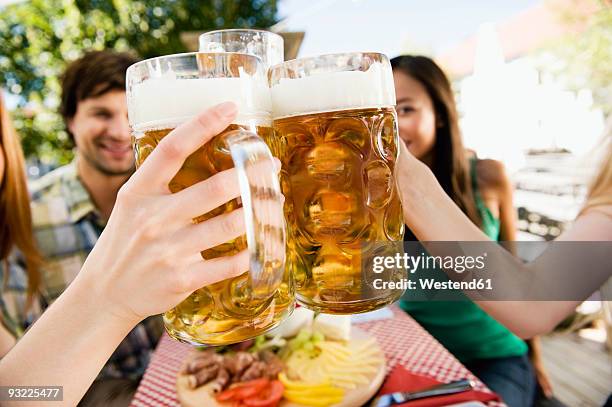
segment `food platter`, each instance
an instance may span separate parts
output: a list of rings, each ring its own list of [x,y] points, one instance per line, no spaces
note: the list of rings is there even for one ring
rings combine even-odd
[[[367,353],[371,366],[364,374],[351,374],[347,372],[347,376],[359,376],[363,379],[359,384],[345,389],[342,400],[332,405],[334,407],[349,407],[362,405],[375,395],[382,384],[385,376],[385,360],[382,352],[371,335],[361,330],[353,328],[349,339],[341,343],[349,348],[355,346],[355,351],[361,353]],[[187,407],[198,407],[202,406],[223,407],[232,406],[232,403],[223,403],[215,400],[210,384],[192,389],[189,385],[189,381],[187,376],[179,374],[177,378],[177,394],[182,406]],[[280,402],[279,407],[305,407],[310,405],[292,402],[284,398]],[[355,361],[355,366],[358,372],[359,358],[349,358]],[[342,381],[342,376],[334,376]],[[333,377],[330,382],[334,383],[335,379]]]

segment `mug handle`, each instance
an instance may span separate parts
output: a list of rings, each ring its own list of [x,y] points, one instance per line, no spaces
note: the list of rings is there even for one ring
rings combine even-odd
[[[250,259],[250,266],[249,270],[252,300],[259,302],[266,301],[274,295],[282,282],[285,265],[286,239],[286,228],[283,210],[284,198],[281,192],[279,180],[271,152],[261,137],[251,131],[241,130],[235,130],[224,135],[224,141],[230,153],[237,172],[246,228],[247,243]]]

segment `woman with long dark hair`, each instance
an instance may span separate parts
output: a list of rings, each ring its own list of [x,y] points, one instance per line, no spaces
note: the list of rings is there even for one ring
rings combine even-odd
[[[407,56],[399,56],[391,60],[396,91],[398,122],[400,137],[412,155],[428,166],[446,193],[468,218],[492,240],[505,241],[515,240],[516,230],[515,213],[512,202],[512,187],[501,163],[493,160],[481,160],[463,146],[453,92],[445,73],[430,59],[423,56]],[[406,296],[399,302],[402,309],[410,314],[472,371],[511,406],[528,406],[532,404],[535,387],[533,368],[527,356],[528,350],[526,343],[492,318],[477,305],[464,296],[456,301],[417,301]],[[547,378],[536,350],[535,355],[535,365],[545,388],[549,390]],[[416,240],[415,235],[407,228],[405,240]]]

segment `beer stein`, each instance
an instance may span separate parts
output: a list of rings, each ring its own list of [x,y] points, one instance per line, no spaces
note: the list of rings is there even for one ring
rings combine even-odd
[[[376,257],[395,256],[401,249],[404,226],[401,204],[395,183],[394,168],[399,152],[399,142],[395,104],[395,94],[391,66],[386,56],[375,53],[343,53],[291,60],[271,67],[268,74],[272,100],[273,136],[265,138],[273,154],[282,161],[281,188],[286,200],[284,208],[288,235],[287,266],[295,280],[297,301],[306,307],[323,313],[347,314],[371,311],[396,301],[403,291],[397,288],[406,274],[403,269],[391,267],[380,271],[372,267]]]
[[[233,124],[189,156],[182,167],[168,185],[170,192],[175,193],[224,170],[235,167],[238,173],[241,196],[193,220],[197,223],[243,206],[246,228],[246,239],[242,237],[201,252],[203,259],[234,255],[247,248],[250,256],[250,270],[242,275],[201,288],[163,316],[165,327],[169,334],[176,339],[194,344],[220,345],[242,341],[256,336],[276,326],[293,311],[294,297],[292,282],[285,266],[286,233],[282,209],[283,201],[271,153],[261,137],[272,132],[270,96],[265,74],[266,70],[259,58],[250,55],[233,53],[187,53],[148,59],[135,64],[127,70],[128,112],[137,166],[141,164],[163,138],[177,126],[206,109],[224,101],[234,101],[238,106],[238,115]]]
[[[222,30],[211,31],[200,35],[199,40],[199,47],[200,52],[234,52],[250,54],[261,58],[266,67],[283,62],[284,60],[284,43],[283,38],[279,35],[270,31],[247,29],[226,29]]]

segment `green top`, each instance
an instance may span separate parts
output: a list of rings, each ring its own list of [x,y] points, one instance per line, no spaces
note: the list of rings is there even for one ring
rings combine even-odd
[[[527,354],[527,344],[512,333],[506,328],[491,317],[477,305],[462,294],[460,299],[456,301],[411,301],[409,298],[419,294],[407,291],[400,300],[399,305],[461,361],[465,362],[476,359],[484,359],[517,356]],[[482,219],[482,231],[492,239],[498,241],[500,232],[500,222],[485,205],[478,190],[476,174],[476,159],[470,159],[471,174],[475,203]]]
[[[501,224],[500,219],[496,218],[490,210],[485,204],[479,192],[477,178],[477,158],[470,158],[470,172],[475,204],[480,216],[482,220],[481,230],[492,240],[499,241],[499,237],[501,228]]]

